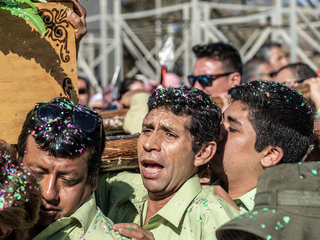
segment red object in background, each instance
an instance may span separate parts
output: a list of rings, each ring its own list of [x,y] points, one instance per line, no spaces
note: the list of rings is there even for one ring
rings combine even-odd
[[[320,69],[316,71],[317,76],[320,77]]]
[[[166,84],[166,79],[167,67],[165,65],[161,65],[161,79],[160,83],[163,87],[167,87]]]

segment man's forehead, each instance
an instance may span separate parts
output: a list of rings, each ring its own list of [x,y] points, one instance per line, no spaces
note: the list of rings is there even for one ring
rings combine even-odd
[[[25,157],[26,156],[30,157],[30,155],[39,154],[40,154],[43,156],[47,156],[47,157],[43,159],[56,159],[57,162],[66,161],[70,161],[71,163],[73,159],[75,159],[75,157],[63,156],[55,156],[49,151],[42,150],[33,137],[34,136],[29,135],[27,139],[26,146],[24,154],[24,158],[21,160],[23,161]],[[88,161],[88,160],[90,156],[90,150],[91,149],[87,148],[77,157],[76,158],[80,158],[84,160],[84,162]],[[33,160],[37,160],[36,156]]]
[[[143,125],[146,126],[152,127],[156,127],[157,123],[160,127],[165,127],[169,129],[177,129],[182,127],[186,127],[189,123],[191,116],[183,115],[178,115],[174,114],[171,110],[163,108],[159,108],[161,109],[154,109],[148,113],[148,115],[143,120]]]
[[[239,100],[231,102],[231,105],[224,111],[222,115],[224,120],[231,120],[238,121],[245,116],[245,119],[249,119],[247,118],[248,112],[248,105]]]
[[[216,59],[209,58],[205,57],[207,58],[201,58],[197,60],[194,67],[193,72],[196,75],[203,75],[207,74],[210,75],[218,74],[222,72],[222,63],[218,58]]]

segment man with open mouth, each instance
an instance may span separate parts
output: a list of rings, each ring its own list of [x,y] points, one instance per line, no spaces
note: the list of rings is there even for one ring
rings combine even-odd
[[[142,123],[142,131],[137,144],[140,174],[124,172],[116,173],[106,173],[99,175],[98,185],[99,187],[96,191],[96,199],[103,212],[115,222],[114,229],[120,232],[135,230],[138,226],[152,232],[155,239],[215,239],[215,230],[230,219],[238,215],[238,211],[221,198],[225,192],[219,192],[219,198],[214,187],[201,188],[197,173],[206,167],[216,151],[221,117],[221,111],[212,101],[208,95],[199,89],[184,86],[178,88],[156,89],[150,96],[148,102],[148,113]]]

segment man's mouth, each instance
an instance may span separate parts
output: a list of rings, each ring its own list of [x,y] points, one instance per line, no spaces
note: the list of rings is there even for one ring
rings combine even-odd
[[[57,214],[58,210],[50,208],[47,208],[42,205],[40,208],[40,214],[43,216],[53,216]]]
[[[164,167],[161,165],[153,161],[149,161],[145,160],[141,162],[143,168],[143,172],[144,176],[148,177],[152,177],[157,175],[158,174],[162,171]]]

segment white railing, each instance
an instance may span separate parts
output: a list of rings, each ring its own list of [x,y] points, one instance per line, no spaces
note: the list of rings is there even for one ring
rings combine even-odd
[[[78,64],[80,72],[84,72],[98,92],[100,90],[97,79],[100,79],[102,87],[106,86],[110,81],[116,66],[121,66],[121,76],[132,76],[140,72],[150,79],[160,80],[160,65],[157,59],[157,55],[163,43],[169,35],[176,37],[172,31],[168,30],[164,31],[164,26],[161,20],[161,16],[179,15],[178,24],[183,29],[179,37],[179,42],[175,47],[175,58],[168,67],[169,71],[173,69],[179,59],[183,59],[179,63],[182,70],[182,77],[186,84],[186,76],[191,73],[195,59],[192,52],[192,45],[218,41],[230,42],[238,48],[245,61],[249,60],[267,40],[283,42],[287,47],[291,62],[302,61],[308,64],[314,69],[318,69],[320,64],[313,59],[313,55],[320,52],[320,33],[318,29],[320,25],[320,11],[309,7],[298,7],[295,0],[290,0],[290,6],[283,7],[282,0],[275,0],[273,6],[260,6],[207,2],[196,0],[164,7],[159,6],[162,0],[158,0],[155,9],[131,13],[121,13],[121,0],[113,0],[112,12],[106,0],[99,0],[99,14],[87,17],[87,23],[99,22],[99,33],[94,34],[89,32],[82,41],[79,54]],[[144,43],[147,39],[141,39],[128,22],[151,17],[155,19],[154,35],[150,36],[154,41],[154,45],[148,48]],[[124,46],[136,60],[133,68],[124,73],[123,68],[124,61],[123,56]],[[230,14],[226,17],[217,18],[212,12],[213,10]],[[243,36],[244,40],[240,40],[238,36]],[[166,24],[170,27],[173,24]],[[308,45],[308,49],[303,48]]]

